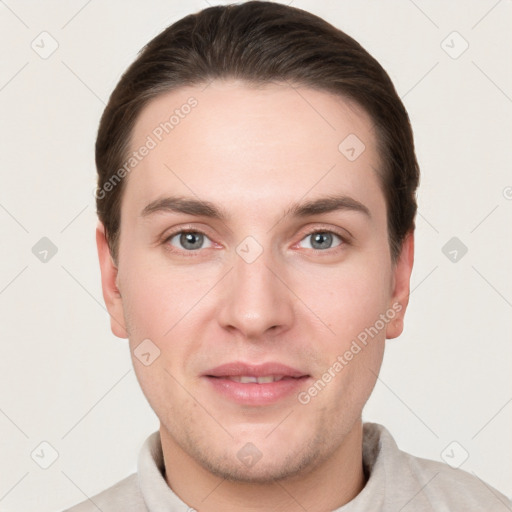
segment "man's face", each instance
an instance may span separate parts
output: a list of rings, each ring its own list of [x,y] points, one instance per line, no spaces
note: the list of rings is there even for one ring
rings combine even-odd
[[[116,336],[129,337],[135,371],[145,395],[161,421],[162,444],[183,457],[189,457],[219,476],[249,481],[268,481],[306,471],[347,448],[347,439],[357,443],[362,408],[374,386],[383,356],[384,339],[400,335],[412,262],[411,239],[405,245],[406,254],[394,265],[390,258],[385,201],[377,172],[381,165],[371,119],[355,105],[322,91],[278,85],[254,88],[232,81],[179,89],[158,97],[146,106],[136,124],[131,143],[132,151],[147,143],[149,134],[157,143],[128,176],[122,200],[118,271],[107,257],[101,230],[98,235],[105,297]],[[192,96],[198,102],[158,141],[154,130]],[[181,212],[176,201],[162,209],[159,200],[173,197],[215,206],[225,217],[210,216],[212,208],[201,211],[187,203]],[[336,198],[328,208],[303,208],[322,198]]]

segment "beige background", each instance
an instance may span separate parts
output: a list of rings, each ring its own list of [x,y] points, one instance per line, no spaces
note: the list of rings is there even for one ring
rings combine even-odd
[[[94,238],[95,221],[93,148],[98,121],[111,90],[141,47],[170,23],[215,1],[55,1],[37,2],[8,0],[0,2],[0,56],[1,156],[0,223],[2,235],[0,277],[1,382],[0,395],[0,510],[44,512],[61,509],[91,496],[134,471],[140,444],[158,425],[135,380],[126,343],[112,336],[102,299]],[[411,115],[422,173],[417,224],[417,249],[410,309],[402,338],[389,342],[381,377],[365,412],[365,419],[384,423],[403,449],[417,455],[439,460],[447,453],[459,461],[469,454],[462,467],[508,495],[512,496],[512,428],[511,343],[512,282],[511,261],[512,176],[510,172],[512,139],[512,1],[374,1],[294,0],[291,4],[319,14],[360,41],[388,70]],[[31,251],[42,237],[48,237],[59,251],[44,264]],[[441,250],[455,236],[469,249],[455,264]],[[47,470],[39,466],[50,463],[53,449],[60,455]],[[54,43],[59,47],[44,60]]]

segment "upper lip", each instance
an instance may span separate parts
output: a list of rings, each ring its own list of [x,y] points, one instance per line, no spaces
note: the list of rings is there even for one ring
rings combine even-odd
[[[203,375],[210,377],[222,377],[245,376],[260,377],[272,375],[278,375],[286,377],[292,377],[297,378],[307,376],[304,372],[289,366],[276,362],[269,362],[261,364],[252,364],[241,362],[231,362],[216,367],[208,371]]]

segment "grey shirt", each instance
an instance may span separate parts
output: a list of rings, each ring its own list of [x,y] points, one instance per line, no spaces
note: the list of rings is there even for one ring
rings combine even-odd
[[[373,423],[364,423],[363,462],[369,478],[363,490],[351,501],[333,512],[446,512],[450,511],[471,512],[504,512],[512,510],[512,502],[502,494],[469,473],[442,463],[415,457],[400,450],[388,431],[383,426]],[[148,436],[139,454],[138,471],[99,494],[64,512],[116,512],[190,512],[194,510],[182,501],[167,484],[163,475],[164,464],[159,431]]]

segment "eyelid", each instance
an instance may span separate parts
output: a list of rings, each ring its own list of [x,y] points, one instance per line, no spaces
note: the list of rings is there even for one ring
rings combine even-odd
[[[170,240],[177,235],[185,233],[196,233],[201,234],[207,238],[208,238],[212,245],[219,245],[216,241],[215,243],[205,230],[191,226],[184,225],[180,226],[165,232],[165,233],[161,238],[161,242],[165,247],[165,249],[173,253],[176,253],[187,256],[197,256],[206,249],[210,249],[213,247],[209,247],[193,250],[189,250],[181,249],[170,244]]]
[[[211,239],[211,236],[207,232],[207,230],[190,225],[181,225],[174,228],[169,228],[171,229],[165,231],[161,236],[162,241],[166,241],[176,235],[182,233],[192,232],[193,233],[199,233]]]
[[[313,234],[320,232],[321,233],[331,233],[336,235],[346,244],[350,243],[353,238],[352,234],[348,230],[327,225],[315,225],[315,226],[307,230],[301,237],[299,241],[301,241],[306,237]]]

